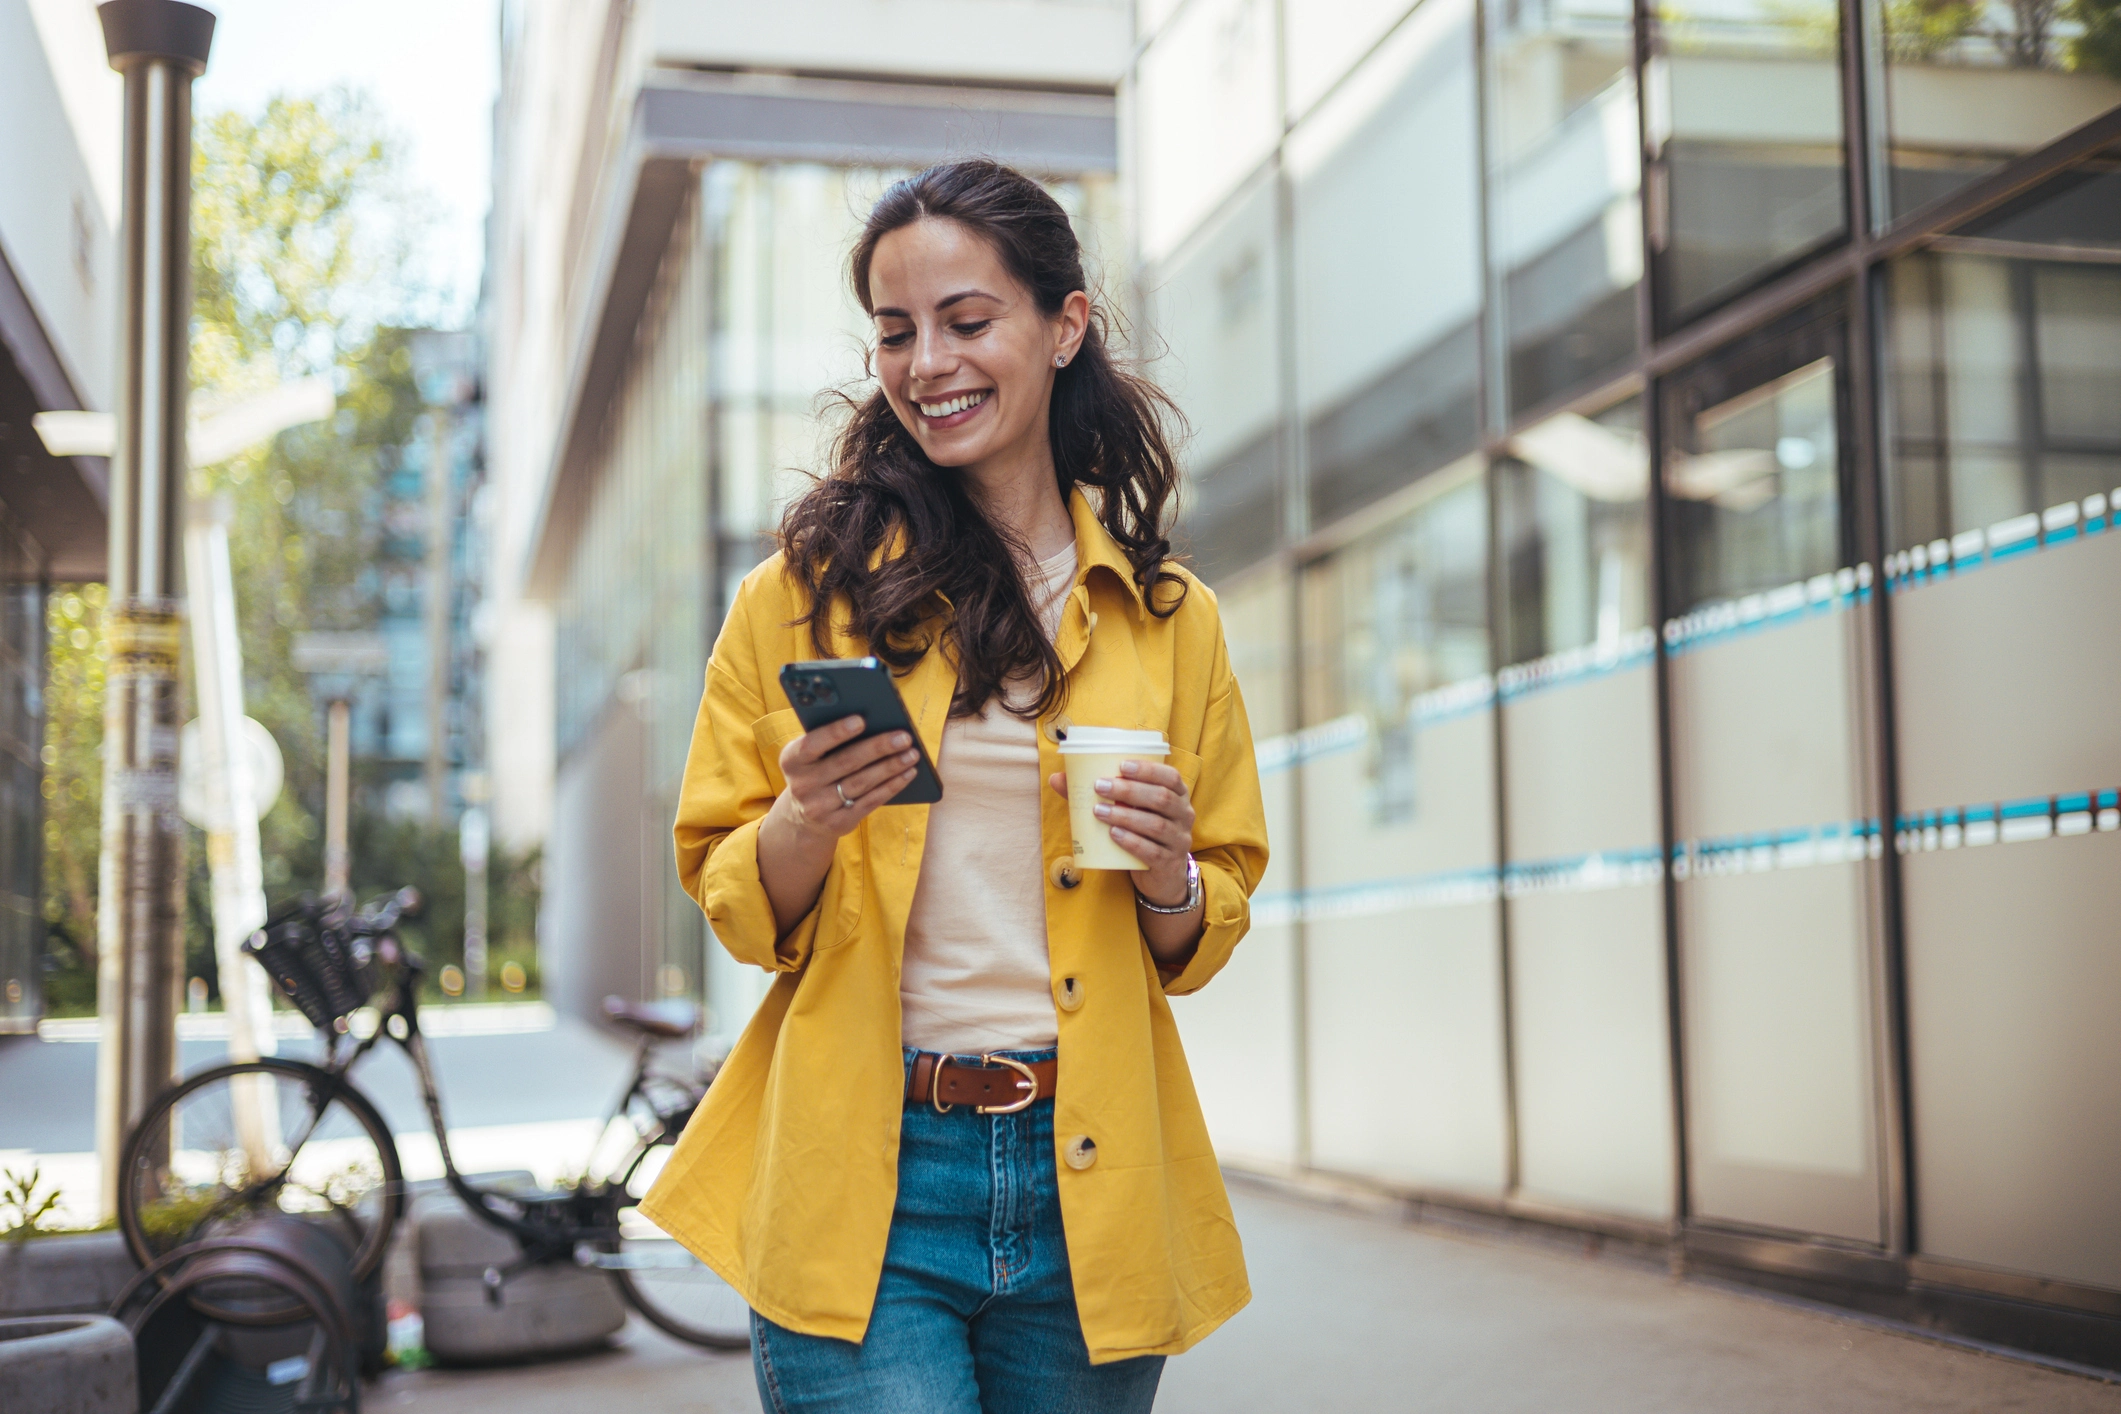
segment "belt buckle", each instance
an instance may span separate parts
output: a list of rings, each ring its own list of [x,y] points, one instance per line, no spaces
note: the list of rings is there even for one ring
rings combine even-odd
[[[989,1053],[981,1057],[983,1064],[1005,1066],[1019,1073],[1018,1087],[1023,1093],[1022,1098],[1008,1105],[986,1106],[974,1106],[975,1113],[982,1115],[1008,1114],[1024,1110],[1037,1100],[1037,1076],[1026,1064],[1005,1056]]]

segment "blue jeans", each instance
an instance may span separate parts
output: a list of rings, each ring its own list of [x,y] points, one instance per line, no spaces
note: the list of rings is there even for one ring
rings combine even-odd
[[[963,1107],[942,1115],[926,1104],[903,1109],[897,1197],[878,1293],[863,1342],[795,1333],[753,1313],[754,1370],[767,1414],[1146,1414],[1153,1404],[1164,1357],[1151,1355],[1092,1367],[1080,1328],[1058,1198],[1051,1099],[1043,1099],[1017,1113],[982,1117]],[[1052,1058],[1050,1051],[1008,1053],[1026,1061]]]

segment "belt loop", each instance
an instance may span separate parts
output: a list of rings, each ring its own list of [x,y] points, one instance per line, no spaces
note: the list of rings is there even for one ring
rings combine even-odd
[[[913,1100],[926,1090],[932,1095],[932,1085],[938,1058],[933,1052],[917,1051],[910,1071],[906,1099]]]

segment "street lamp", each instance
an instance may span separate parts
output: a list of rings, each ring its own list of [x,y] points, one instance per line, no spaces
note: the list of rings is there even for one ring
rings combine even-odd
[[[103,1040],[98,1056],[97,1133],[103,1213],[116,1212],[118,1152],[126,1129],[174,1076],[183,925],[184,834],[177,801],[180,518],[187,447],[184,420],[189,378],[191,87],[206,65],[216,20],[209,11],[173,0],[110,0],[99,8],[109,61],[124,77],[120,324],[115,432],[110,480],[104,779],[100,868],[98,1001]]]

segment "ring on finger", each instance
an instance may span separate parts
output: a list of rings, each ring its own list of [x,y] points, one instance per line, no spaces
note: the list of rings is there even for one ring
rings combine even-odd
[[[835,793],[838,797],[842,808],[849,809],[854,808],[856,802],[847,798],[841,783],[836,781],[833,785]]]

